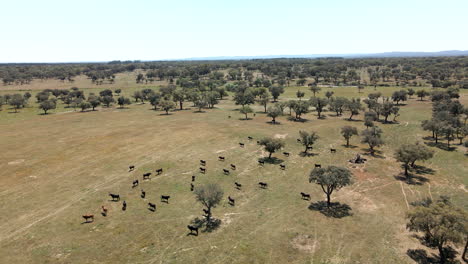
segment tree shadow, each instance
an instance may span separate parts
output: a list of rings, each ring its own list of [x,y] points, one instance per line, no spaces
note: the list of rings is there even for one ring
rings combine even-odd
[[[304,123],[309,121],[309,120],[304,118],[300,118],[296,119],[295,117],[290,116],[286,119],[289,121]]]
[[[262,161],[269,164],[273,164],[277,165],[282,163],[283,162],[285,161],[276,157],[270,157],[272,158],[264,157],[257,160],[260,162],[262,162]]]
[[[427,182],[429,182],[429,179],[422,176],[417,175],[413,175],[410,173],[409,172],[409,176],[406,176],[402,173],[395,176],[394,177],[395,179],[406,183],[410,185],[422,185]]]
[[[272,121],[267,121],[269,122],[265,122],[268,124],[273,125],[281,125],[281,122],[276,121],[274,124]]]
[[[240,118],[237,120],[246,121],[251,120],[254,118]]]
[[[193,113],[206,113],[206,111],[202,111],[196,110],[198,111],[193,111]]]
[[[367,152],[362,155],[370,156],[376,158],[385,159],[385,157],[381,155],[383,152],[379,150],[374,150],[374,151],[372,154],[369,148],[364,148],[366,149],[362,149],[360,150]]]
[[[351,120],[348,118],[344,118],[343,120],[350,122],[362,122],[362,120],[358,119],[351,119]]]
[[[331,203],[328,207],[326,201],[316,201],[318,202],[311,203],[308,208],[310,210],[314,211],[318,211],[324,215],[328,217],[339,218],[341,218],[352,215],[351,210],[352,210],[350,206],[346,204],[341,204],[338,202]]]
[[[351,143],[348,147],[346,144],[342,144],[341,146],[349,149],[353,149],[359,147],[357,146],[351,145]]]
[[[316,153],[311,153],[307,152],[307,153],[303,151],[299,153],[299,156],[302,157],[310,157],[317,156],[320,154]]]
[[[416,263],[423,264],[439,263],[439,258],[434,255],[430,256],[427,254],[426,250],[422,249],[408,249],[406,253],[411,259],[413,259]]]
[[[407,255],[417,263],[420,264],[427,264],[440,263],[440,257],[436,254],[433,253],[429,255],[424,249],[408,249],[407,251]],[[456,255],[457,257],[458,252],[451,247],[450,246],[444,248],[445,253],[447,257],[446,262],[444,263],[451,264],[460,264],[460,261],[456,260]]]
[[[439,143],[431,142],[425,142],[426,145],[432,147],[436,147],[443,150],[448,151],[453,151],[457,149],[456,147],[453,147],[453,145],[450,147],[448,147],[446,143],[438,142]]]
[[[162,116],[165,116],[174,115],[171,113],[162,113],[158,115]]]
[[[212,218],[211,219],[209,223],[206,219],[207,218],[202,219],[198,217],[197,217],[191,221],[191,225],[198,228],[206,227],[202,230],[200,231],[205,232],[212,232],[219,228],[221,224],[222,221],[220,219]]]
[[[411,168],[413,169],[415,173],[420,174],[428,174],[433,175],[435,172],[436,171],[432,169],[424,166],[419,165],[415,165],[415,166]]]

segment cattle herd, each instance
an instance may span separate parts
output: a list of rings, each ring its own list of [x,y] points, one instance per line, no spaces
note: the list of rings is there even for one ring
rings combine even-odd
[[[206,160],[200,160],[199,172],[205,174],[207,170],[206,166],[207,164]],[[94,214],[86,214],[81,216],[85,219],[85,223],[90,223],[94,221]],[[122,199],[119,194],[109,193],[112,202],[118,202]],[[198,235],[198,227],[189,225],[186,227],[190,230],[190,235]],[[148,202],[148,210],[152,212],[156,212],[157,207],[156,203]],[[169,204],[170,195],[160,195],[160,201],[164,203]],[[194,191],[195,185],[196,175],[191,176],[190,191]],[[301,198],[304,200],[311,200],[311,195],[300,191]],[[268,189],[268,182],[258,182],[258,187],[261,189]],[[101,206],[101,216],[108,216],[108,210],[105,206]],[[142,173],[143,180],[149,180],[152,174],[152,172]],[[235,198],[228,196],[228,204],[231,206],[235,206]],[[132,189],[139,186],[139,180],[137,179],[132,181]],[[235,182],[235,187],[238,191],[242,189],[242,184],[238,182]],[[156,175],[159,175],[163,173],[163,168],[160,168],[155,171]],[[126,211],[127,207],[125,199],[122,204],[122,211]],[[218,156],[218,160],[223,163],[227,158],[223,156]],[[146,197],[146,193],[142,188],[140,197],[143,199]],[[224,168],[222,172],[226,175],[230,175],[230,170]],[[280,170],[286,170],[286,164],[280,164]],[[237,169],[236,165],[230,163],[230,169],[235,170]],[[135,171],[135,166],[131,165],[129,168],[129,172]],[[291,153],[287,152],[283,152],[283,156],[289,157]],[[264,166],[264,160],[258,160],[259,165]],[[315,164],[315,168],[321,168],[321,164]],[[239,143],[241,148],[245,147],[245,143]],[[336,149],[329,149],[332,153],[336,153]],[[253,137],[249,136],[248,139],[249,141],[253,140]],[[204,213],[208,213],[206,209],[203,209]],[[297,138],[297,142],[301,142],[301,140]]]

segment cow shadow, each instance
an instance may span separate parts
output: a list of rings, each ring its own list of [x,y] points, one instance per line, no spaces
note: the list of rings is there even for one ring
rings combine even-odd
[[[383,152],[379,150],[374,150],[374,151],[372,154],[369,148],[362,148],[364,149],[360,149],[366,153],[362,154],[368,156],[381,159],[385,159],[385,158],[382,154]]]
[[[290,116],[286,119],[289,121],[296,122],[304,123],[309,122],[309,120],[304,118],[300,118],[296,119],[295,117]]]
[[[346,204],[342,204],[338,202],[334,202],[330,204],[330,206],[327,205],[327,202],[323,201],[316,201],[318,202],[311,203],[308,208],[310,210],[314,211],[318,211],[324,215],[328,217],[338,218],[342,218],[347,216],[351,216],[352,214],[351,210],[352,210],[350,206]]]

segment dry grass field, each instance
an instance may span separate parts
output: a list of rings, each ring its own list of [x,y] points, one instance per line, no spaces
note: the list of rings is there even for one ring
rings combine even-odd
[[[465,148],[456,144],[454,152],[434,148],[435,158],[420,164],[429,169],[417,175],[428,181],[412,185],[394,178],[402,173],[402,169],[393,157],[394,150],[404,143],[421,141],[430,134],[420,129],[420,121],[430,117],[431,101],[419,101],[413,98],[400,110],[399,124],[378,124],[383,130],[384,145],[378,157],[364,156],[369,160],[364,164],[356,165],[346,162],[357,154],[367,152],[357,136],[351,139],[352,148],[346,148],[339,129],[345,125],[352,125],[364,130],[363,122],[350,122],[327,111],[325,120],[318,120],[315,111],[304,115],[306,122],[289,122],[285,116],[278,118],[279,125],[270,125],[260,106],[255,106],[258,114],[251,120],[243,120],[232,100],[224,100],[215,108],[197,114],[193,108],[166,114],[152,110],[149,104],[134,104],[124,109],[99,107],[97,111],[80,112],[60,107],[49,115],[40,115],[41,111],[33,104],[15,114],[5,107],[0,113],[0,209],[0,263],[415,263],[406,253],[408,249],[424,248],[405,228],[405,215],[414,200],[448,194],[457,205],[467,207],[468,162]],[[324,200],[325,196],[319,186],[308,182],[308,175],[314,164],[347,166],[354,173],[354,184],[333,194],[332,200],[349,206],[351,215],[341,218],[328,217],[308,208],[311,203]],[[199,236],[189,236],[186,227],[192,219],[202,215],[202,208],[190,190],[191,175],[196,175],[195,186],[210,182],[219,183],[224,190],[223,202],[213,210],[214,216],[222,220],[221,226],[211,233],[201,232]],[[257,160],[267,155],[255,141],[266,136],[282,138],[287,142],[284,151],[292,152],[289,158],[278,152],[273,155],[286,163],[286,170],[281,170],[277,164],[258,165]],[[105,88],[77,80],[76,84],[42,83],[27,87],[1,88],[0,95],[20,89],[68,88],[74,86],[96,92]],[[303,148],[296,140],[299,130],[316,131],[320,138],[310,158],[299,155]],[[337,96],[364,97],[375,89],[367,88],[361,93],[352,87],[322,88],[320,95],[331,88]],[[121,202],[110,202],[109,192],[118,193],[129,204],[126,211],[121,210]],[[297,88],[306,91],[306,99],[312,95],[306,88],[290,87],[279,99],[295,98]],[[116,82],[128,97],[136,87],[130,77],[128,82]],[[83,224],[82,214],[95,214],[94,223]],[[200,159],[207,160],[207,174],[198,173]],[[233,163],[238,169],[225,176],[222,170]],[[102,204],[110,209],[107,217],[99,215]],[[376,88],[387,95],[400,88]],[[300,192],[311,193],[311,201],[301,200]],[[147,202],[157,203],[156,213],[147,209]],[[468,92],[462,91],[461,103],[468,104]],[[160,195],[171,195],[168,204],[160,202]],[[143,181],[141,175],[146,172],[153,172],[151,179]],[[270,186],[264,190],[257,187],[259,181],[267,182]],[[229,206],[227,196],[236,198],[236,206]],[[131,184],[134,179],[140,179],[140,186],[132,189]],[[164,168],[162,175],[154,176],[154,169]],[[234,181],[242,183],[242,191],[234,188]],[[146,190],[146,199],[140,197],[140,189]],[[227,157],[225,162],[216,160],[219,155]],[[132,173],[128,171],[129,164],[137,167]],[[337,148],[337,153],[331,154],[329,148]],[[245,148],[239,147],[239,142],[246,143]],[[255,137],[253,141],[248,141],[247,136]]]

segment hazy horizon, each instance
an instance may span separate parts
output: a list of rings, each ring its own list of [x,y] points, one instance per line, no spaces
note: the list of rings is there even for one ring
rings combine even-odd
[[[80,1],[78,5],[55,0],[40,1],[22,0],[2,4],[3,14],[0,21],[4,26],[4,39],[0,44],[0,63],[92,62],[122,60],[164,60],[214,57],[304,55],[335,54],[362,54],[392,52],[433,52],[455,50],[468,50],[468,36],[462,33],[468,26],[464,13],[468,8],[468,2],[459,0],[444,2],[429,0],[378,2],[368,0],[350,1],[335,0],[329,1],[316,1],[294,0],[285,3],[281,1],[250,1],[223,2],[208,0],[193,2],[184,0],[172,1],[151,1],[137,0],[130,3],[126,1]]]

